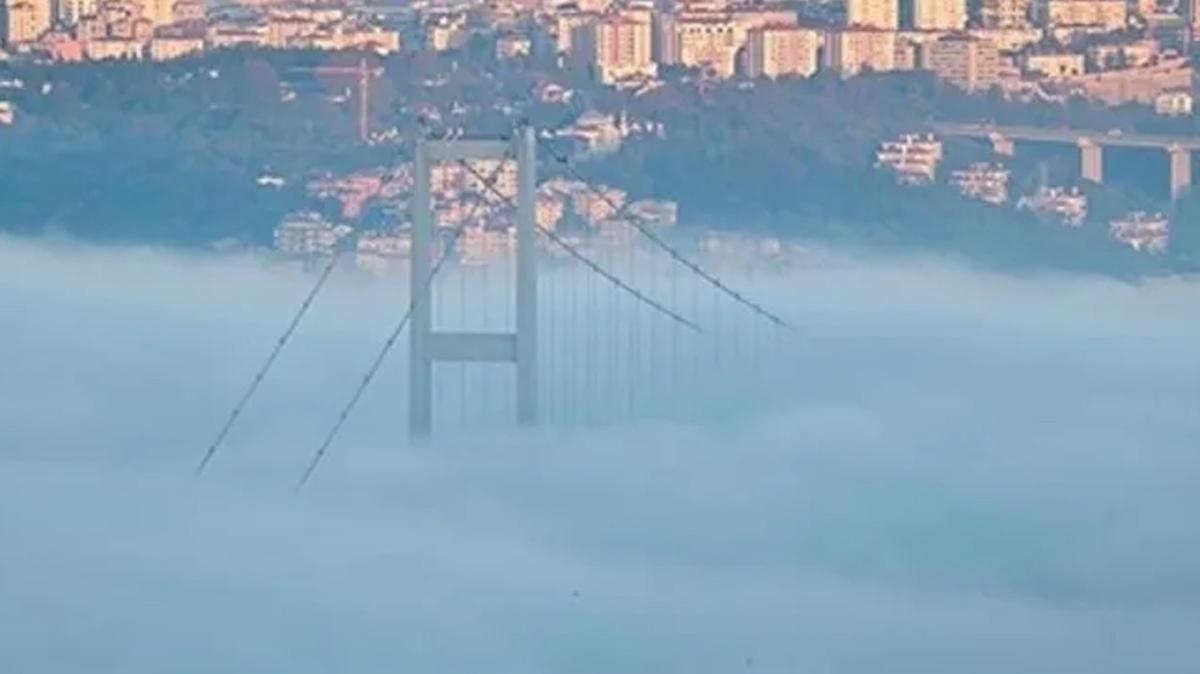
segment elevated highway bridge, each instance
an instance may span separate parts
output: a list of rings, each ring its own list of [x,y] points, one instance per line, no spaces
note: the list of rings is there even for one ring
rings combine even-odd
[[[1119,130],[1103,131],[1012,125],[997,125],[982,123],[959,123],[941,122],[933,124],[933,130],[942,136],[976,138],[990,142],[996,154],[1013,156],[1017,142],[1034,142],[1073,145],[1079,148],[1081,175],[1085,180],[1096,183],[1103,183],[1103,153],[1105,147],[1120,148],[1159,149],[1167,154],[1170,171],[1170,192],[1172,199],[1177,199],[1188,192],[1192,183],[1192,153],[1200,150],[1200,136],[1175,136],[1139,133]]]

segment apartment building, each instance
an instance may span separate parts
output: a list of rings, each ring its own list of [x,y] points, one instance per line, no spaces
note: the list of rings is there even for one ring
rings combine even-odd
[[[961,34],[956,34],[945,37],[927,45],[924,54],[925,67],[942,79],[966,91],[980,91],[989,89],[997,83],[1000,59],[999,53],[995,45],[988,41]]]
[[[812,76],[819,68],[819,52],[822,42],[822,36],[818,31],[805,27],[784,25],[759,27],[749,31],[744,55],[744,71],[747,76],[774,78],[786,76]]]
[[[964,29],[967,24],[967,0],[912,0],[913,14],[913,27],[918,30],[941,30],[952,31]]]

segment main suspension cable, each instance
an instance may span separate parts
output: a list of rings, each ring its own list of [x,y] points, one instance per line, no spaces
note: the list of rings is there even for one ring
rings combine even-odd
[[[633,216],[628,220],[640,233],[665,252],[679,264],[685,267],[735,301],[780,327],[793,329],[782,317],[743,295],[687,257],[644,224],[638,214],[628,214]],[[566,167],[567,171],[577,180],[585,184],[588,190],[605,202],[613,211],[613,217],[626,213],[629,204],[619,205],[602,190],[598,189],[571,164],[570,159],[553,148],[549,143],[539,138],[539,142],[556,161]]]
[[[552,229],[538,224],[537,228],[543,235],[562,248],[571,256],[619,288],[660,313],[696,332],[702,332],[699,325],[641,292],[601,266],[582,253],[578,248],[567,241]],[[500,192],[491,184],[484,187],[500,198],[511,203],[512,198]],[[478,172],[467,166],[468,171],[477,178],[481,177]]]

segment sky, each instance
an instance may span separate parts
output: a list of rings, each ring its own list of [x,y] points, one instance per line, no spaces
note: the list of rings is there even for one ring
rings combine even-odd
[[[0,672],[239,672],[690,672],[1193,672],[1200,621],[1200,545],[1197,434],[1200,429],[1200,296],[1195,279],[1116,280],[1066,275],[1006,276],[931,257],[866,257],[822,251],[786,272],[729,276],[795,325],[786,334],[756,327],[746,312],[689,305],[706,334],[688,336],[651,316],[592,301],[592,318],[547,322],[544,343],[546,369],[574,381],[545,384],[547,425],[521,431],[503,422],[505,377],[450,369],[440,376],[440,432],[429,443],[411,444],[405,434],[403,347],[390,357],[306,490],[294,494],[295,481],[406,302],[402,281],[338,271],[202,479],[193,477],[194,464],[314,278],[310,272],[252,257],[0,237],[0,352]],[[587,293],[582,274],[549,270],[544,316],[565,311],[564,293]],[[622,380],[622,349],[597,346],[612,334],[648,342],[638,376]],[[650,283],[667,298],[666,276]]]

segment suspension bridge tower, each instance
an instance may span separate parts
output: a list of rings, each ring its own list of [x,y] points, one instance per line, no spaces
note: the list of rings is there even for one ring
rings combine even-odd
[[[433,404],[433,367],[435,362],[513,363],[516,369],[515,388],[516,422],[527,427],[537,422],[537,267],[535,207],[536,203],[536,137],[532,128],[526,125],[510,139],[418,139],[415,154],[415,187],[411,207],[412,230],[411,299],[409,422],[410,437],[423,438],[432,432]],[[515,273],[515,329],[511,332],[434,331],[432,321],[434,315],[432,273],[435,227],[431,190],[431,170],[433,162],[483,160],[505,161],[516,157],[518,171]]]

